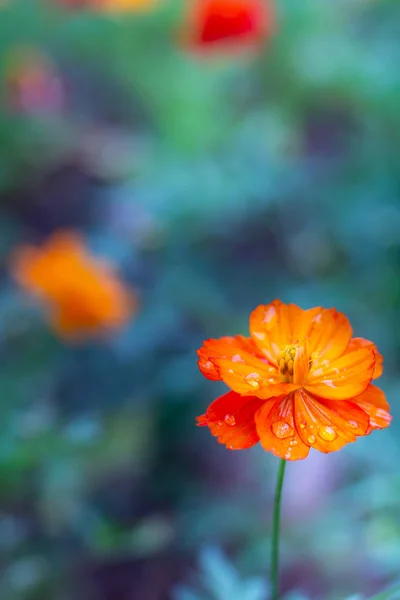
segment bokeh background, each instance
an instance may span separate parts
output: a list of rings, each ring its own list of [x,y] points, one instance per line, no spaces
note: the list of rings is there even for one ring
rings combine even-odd
[[[282,585],[286,600],[334,600],[366,598],[400,581],[400,426],[398,420],[400,340],[400,3],[396,0],[274,0],[277,22],[275,32],[253,55],[199,56],[182,48],[177,31],[186,9],[183,1],[167,0],[140,14],[109,15],[86,9],[67,10],[50,1],[10,0],[0,7],[0,595],[5,600],[267,600],[272,501],[278,460],[257,447],[243,452],[227,452],[195,419],[224,388],[203,378],[196,368],[196,350],[205,338],[247,332],[248,313],[257,305],[278,298],[304,306],[334,306],[348,315],[356,333],[375,341],[386,359],[382,382],[395,416],[389,430],[377,432],[327,456],[312,451],[307,460],[289,465],[283,498]],[[52,332],[40,307],[14,284],[8,256],[20,243],[42,241],[60,228],[80,231],[92,253],[115,263],[124,281],[140,295],[140,308],[123,330],[104,340],[67,344]]]

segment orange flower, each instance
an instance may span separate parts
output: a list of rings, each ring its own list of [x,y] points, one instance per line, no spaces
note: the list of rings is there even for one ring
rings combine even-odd
[[[208,379],[224,381],[231,390],[213,402],[204,415],[198,417],[198,425],[207,425],[214,436],[231,450],[251,447],[259,441],[265,450],[287,460],[305,459],[311,447],[325,453],[335,451],[376,429],[387,428],[391,420],[390,409],[383,392],[370,382],[381,375],[383,358],[373,343],[362,338],[352,338],[352,329],[347,318],[335,309],[316,308],[304,310],[293,304],[286,305],[276,299],[270,305],[260,305],[250,315],[250,338],[239,336],[206,340],[198,353],[200,370]]]
[[[64,338],[75,339],[90,337],[100,332],[121,327],[125,324],[136,307],[136,300],[125,288],[109,265],[89,255],[79,235],[67,231],[54,234],[40,249],[29,246],[19,248],[12,257],[11,268],[14,277],[25,290],[40,297],[50,308],[50,320],[56,331]]]
[[[185,20],[185,27],[181,36],[185,44],[196,50],[223,48],[230,50],[241,47],[241,49],[257,45],[271,34],[274,26],[274,18],[272,2],[263,0],[195,0],[193,4],[189,2],[189,12]]]

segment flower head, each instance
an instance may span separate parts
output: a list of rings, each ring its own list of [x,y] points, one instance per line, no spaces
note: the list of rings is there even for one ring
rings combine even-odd
[[[136,299],[125,288],[111,266],[90,256],[81,239],[77,234],[68,231],[55,233],[41,248],[25,246],[18,249],[12,258],[11,265],[12,274],[21,286],[28,292],[41,298],[50,309],[50,320],[55,329],[62,337],[70,339],[90,337],[104,331],[118,328],[125,324],[136,307]]]
[[[382,391],[370,382],[381,375],[383,358],[373,343],[362,338],[353,338],[351,325],[345,315],[334,309],[313,308],[305,311],[293,304],[286,305],[276,299],[271,304],[258,306],[250,315],[250,337],[237,336],[206,340],[199,352],[199,368],[208,379],[224,381],[231,390],[213,402],[204,415],[198,417],[198,424],[208,426],[213,435],[230,449],[242,449],[251,447],[259,441],[265,449],[286,460],[305,459],[311,447],[325,453],[335,451],[376,429],[386,428],[391,420],[388,404]]]
[[[247,48],[257,45],[270,35],[274,26],[274,18],[272,6],[272,2],[263,0],[194,0],[189,9],[182,37],[186,45],[196,50],[214,49],[224,49]]]

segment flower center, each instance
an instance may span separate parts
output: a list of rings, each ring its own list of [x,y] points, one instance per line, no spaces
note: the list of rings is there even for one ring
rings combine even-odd
[[[286,383],[293,383],[294,365],[296,357],[297,351],[297,345],[287,345],[285,349],[279,352],[277,357],[279,373],[282,381]]]

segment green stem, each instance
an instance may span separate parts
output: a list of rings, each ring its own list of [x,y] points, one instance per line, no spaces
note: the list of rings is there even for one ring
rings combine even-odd
[[[271,546],[271,600],[279,600],[279,549],[280,527],[280,516],[282,492],[283,483],[286,464],[286,460],[282,459],[279,467],[276,487],[274,504],[273,515],[272,543]]]

